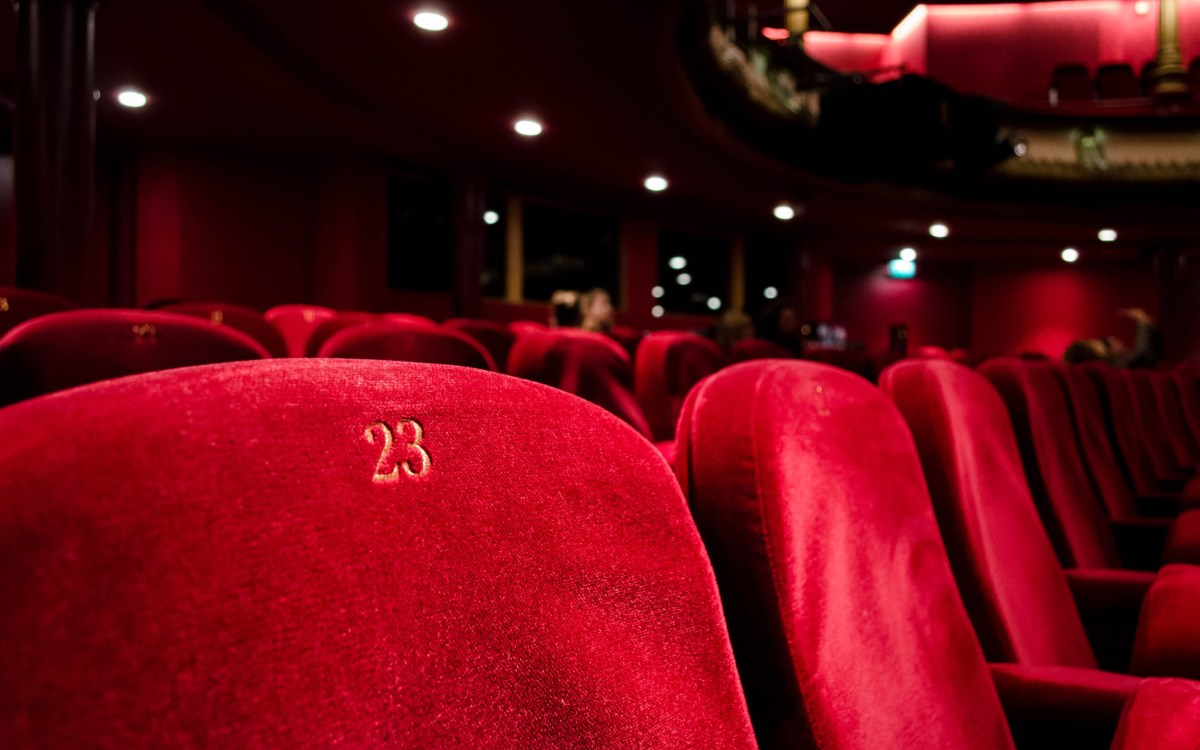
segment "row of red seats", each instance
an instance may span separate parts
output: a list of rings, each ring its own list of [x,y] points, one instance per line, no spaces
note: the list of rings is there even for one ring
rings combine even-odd
[[[769,360],[725,368],[694,386],[681,409],[675,474],[653,447],[612,415],[558,390],[477,370],[421,364],[315,359],[233,363],[134,376],[41,397],[0,411],[0,533],[5,585],[0,588],[0,747],[311,746],[682,748],[990,748],[1035,747],[1190,748],[1200,734],[1200,685],[1187,679],[1141,678],[1102,672],[1052,619],[1066,610],[1062,569],[1037,553],[1038,541],[1005,522],[1031,518],[1011,428],[999,396],[981,375],[949,362],[905,361],[882,374],[883,391],[849,372],[810,362]],[[1173,623],[1144,615],[1135,668],[1145,674],[1192,677],[1190,625],[1200,571],[1169,565],[1156,576],[1143,606],[1181,618]],[[1008,586],[999,611],[1015,645],[1007,664],[986,663],[995,645],[962,559],[977,561]]]

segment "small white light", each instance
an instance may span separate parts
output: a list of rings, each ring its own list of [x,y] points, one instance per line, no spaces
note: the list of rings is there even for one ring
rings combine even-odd
[[[947,225],[939,222],[931,225],[928,230],[930,235],[935,238],[942,239],[948,237],[950,231]]]
[[[515,131],[519,134],[526,137],[535,137],[539,135],[543,132],[543,125],[538,120],[530,118],[523,118],[516,121],[513,126]]]
[[[917,252],[912,248],[902,248],[899,253],[899,259],[910,262],[917,260]]]
[[[665,291],[662,286],[654,286],[651,291],[652,297],[656,298],[656,299],[664,297]]]
[[[119,104],[129,108],[143,108],[148,102],[148,97],[143,93],[133,89],[127,89],[120,91],[117,95],[117,100]]]
[[[763,295],[765,299],[771,300],[777,298],[778,294],[777,288],[772,286],[767,286],[763,291]]]
[[[644,185],[647,190],[654,192],[661,192],[667,189],[668,183],[666,179],[659,175],[650,175],[644,181]]]
[[[434,32],[438,32],[446,30],[449,25],[449,19],[444,15],[438,12],[429,10],[424,10],[416,13],[412,18],[414,25],[423,30]]]
[[[681,256],[674,256],[668,260],[669,267],[674,270],[681,270],[687,267],[687,260]]]
[[[1148,0],[1138,0],[1134,4],[1134,13],[1140,16],[1144,16],[1148,14],[1150,9],[1150,4]]]
[[[1061,258],[1064,262],[1073,263],[1077,261],[1080,256],[1078,251],[1074,248],[1070,248],[1068,247],[1061,251]]]
[[[1102,229],[1098,232],[1098,239],[1103,242],[1115,242],[1118,236],[1116,230],[1108,228]]]
[[[651,311],[652,317],[659,318],[663,316],[665,312],[663,306],[659,305],[655,305]]]
[[[711,310],[715,311],[720,309],[721,305],[721,300],[717,297],[709,297],[707,301],[707,307]]]
[[[690,284],[692,280],[691,275],[685,272],[679,274],[676,278],[676,283],[681,286],[686,286]]]
[[[498,212],[491,210],[489,210],[484,212],[483,219],[486,225],[494,225],[498,223],[500,219]]]
[[[1027,143],[1023,142],[1018,142],[1013,145],[1013,152],[1015,156],[1020,157],[1024,157],[1028,152],[1028,147]]]
[[[787,221],[792,220],[795,216],[795,212],[794,208],[787,204],[780,204],[774,207],[773,213],[776,218],[783,221]]]

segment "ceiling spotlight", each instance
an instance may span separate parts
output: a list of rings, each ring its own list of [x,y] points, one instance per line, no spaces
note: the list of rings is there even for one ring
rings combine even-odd
[[[514,123],[513,127],[516,133],[526,137],[535,137],[539,135],[543,132],[543,126],[541,122],[535,119],[526,117],[518,120]]]
[[[421,10],[414,15],[412,21],[414,25],[423,30],[433,32],[438,32],[446,30],[449,25],[449,19],[442,13],[430,10]]]
[[[500,219],[498,212],[491,210],[487,210],[483,215],[484,222],[488,225],[494,225],[498,223]]]
[[[671,269],[676,270],[681,270],[687,267],[687,259],[681,256],[674,256],[669,259],[668,264]]]
[[[677,275],[676,279],[676,283],[681,286],[686,286],[690,284],[692,280],[691,275],[685,272]]]
[[[117,100],[119,104],[128,108],[143,108],[148,102],[148,97],[143,93],[135,89],[125,89],[117,93]]]
[[[899,253],[899,259],[910,262],[917,260],[917,253],[915,249],[911,248],[902,248]]]
[[[783,221],[787,221],[791,220],[795,217],[796,213],[794,208],[787,204],[782,203],[774,207],[773,213],[776,218]]]
[[[931,236],[935,238],[942,239],[947,238],[950,232],[949,228],[946,224],[938,222],[931,225],[928,231]]]
[[[1135,14],[1140,16],[1144,16],[1148,14],[1150,9],[1150,4],[1148,0],[1137,0],[1133,6]]]
[[[773,286],[767,286],[763,291],[763,295],[765,299],[771,300],[777,298],[778,294],[777,288]]]
[[[1080,256],[1079,252],[1074,248],[1068,248],[1063,249],[1060,255],[1061,259],[1065,262],[1070,263],[1076,262]]]
[[[650,175],[644,181],[644,187],[648,190],[654,192],[661,192],[667,189],[668,183],[666,179],[660,175]]]
[[[707,301],[707,307],[711,310],[715,311],[720,309],[721,305],[721,300],[717,297],[709,297]]]
[[[652,297],[658,299],[663,297],[665,293],[664,287],[660,286],[654,286],[651,291]]]
[[[651,311],[652,317],[659,318],[663,316],[665,311],[662,305],[655,305]]]
[[[1100,229],[1097,235],[1098,239],[1103,242],[1115,242],[1118,236],[1116,230],[1110,228]]]

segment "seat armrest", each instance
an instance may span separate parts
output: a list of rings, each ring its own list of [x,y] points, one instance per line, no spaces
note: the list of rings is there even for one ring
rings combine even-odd
[[[1182,563],[1200,565],[1200,510],[1191,509],[1182,511],[1172,525],[1164,547],[1162,563],[1166,564],[1175,563]]]
[[[1166,750],[1194,747],[1200,734],[1200,684],[1189,680],[1177,679],[1145,679],[1126,703],[1111,750]]]
[[[1110,569],[1072,569],[1064,571],[1086,631],[1101,668],[1119,672],[1128,671],[1136,632],[1144,599],[1156,577],[1156,573]]]
[[[1064,667],[1036,667],[1013,664],[990,664],[992,676],[1016,744],[1021,750],[1062,747],[1062,737],[1071,737],[1071,747],[1088,748],[1108,748],[1117,729],[1122,712],[1142,681],[1136,677],[1091,669]]]
[[[1109,522],[1124,566],[1136,570],[1155,571],[1162,565],[1164,548],[1173,525],[1173,519],[1165,518],[1117,518]]]
[[[1160,492],[1156,493],[1146,493],[1137,495],[1134,499],[1137,511],[1140,515],[1150,517],[1172,517],[1178,514],[1180,509],[1179,495],[1177,493]]]
[[[1200,679],[1200,567],[1189,565],[1168,565],[1160,570],[1144,601],[1133,650],[1131,669],[1135,674],[1177,677]]]

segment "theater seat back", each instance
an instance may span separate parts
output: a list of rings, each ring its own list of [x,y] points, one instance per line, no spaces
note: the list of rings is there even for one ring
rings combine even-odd
[[[422,323],[411,324],[381,323],[360,325],[346,329],[334,335],[320,349],[318,357],[388,360],[464,366],[494,371],[496,367],[489,353],[475,340],[455,330]]]
[[[1012,742],[982,655],[958,595],[931,509],[912,441],[896,408],[871,384],[845,371],[811,362],[751,362],[723,370],[700,383],[688,398],[679,423],[677,469],[715,569],[756,733],[763,750],[804,747],[846,750],[877,748],[1009,748]]]
[[[181,314],[139,310],[87,309],[52,314],[28,321],[0,338],[0,404],[6,404],[97,381],[160,370],[206,364],[266,358],[270,355],[258,342],[240,331]]]
[[[221,302],[188,302],[171,304],[159,309],[164,312],[172,312],[204,318],[217,325],[226,325],[249,335],[261,344],[274,357],[289,357],[288,346],[281,333],[257,311],[248,307]]]
[[[0,336],[25,321],[44,315],[73,309],[74,305],[65,299],[45,293],[12,287],[0,287]]]
[[[381,319],[379,315],[366,312],[353,311],[339,313],[334,317],[323,321],[316,326],[309,335],[305,345],[305,357],[316,357],[326,342],[336,334],[349,328],[370,324],[378,323]]]
[[[508,354],[516,338],[516,334],[503,324],[488,320],[458,318],[446,320],[444,325],[459,331],[473,338],[487,349],[496,365],[498,370],[506,371]]]
[[[289,357],[305,357],[307,341],[312,332],[323,322],[336,316],[334,309],[312,305],[293,304],[277,306],[267,310],[264,314],[263,318],[276,327],[284,338],[288,347]]]
[[[718,345],[697,335],[681,332],[658,332],[649,334],[640,343],[635,360],[634,381],[637,400],[648,420],[655,440],[664,441],[672,438],[684,398],[693,385],[722,367],[725,356]]]
[[[1160,469],[1166,471],[1167,467],[1156,467],[1151,450],[1147,447],[1144,426],[1141,421],[1132,379],[1126,370],[1094,365],[1080,368],[1101,392],[1104,406],[1109,437],[1129,487],[1137,494],[1153,493],[1159,489],[1158,478]]]
[[[912,432],[923,465],[938,522],[966,608],[989,660],[1040,666],[1096,667],[1096,662],[1064,576],[1031,497],[1007,410],[996,391],[981,375],[954,362],[934,360],[906,360],[890,366],[881,374],[880,387],[895,401]]]
[[[1082,454],[1095,487],[1110,517],[1115,518],[1134,517],[1137,511],[1131,491],[1113,447],[1106,422],[1104,398],[1099,386],[1088,373],[1087,368],[1079,366],[1053,365],[1055,374],[1068,397]]]
[[[5,574],[0,599],[0,747],[104,747],[697,748],[754,748],[708,561],[676,481],[661,457],[617,419],[580,400],[538,385],[475,370],[420,364],[291,359],[181,370],[114,381],[18,405],[0,414],[0,562]]]

